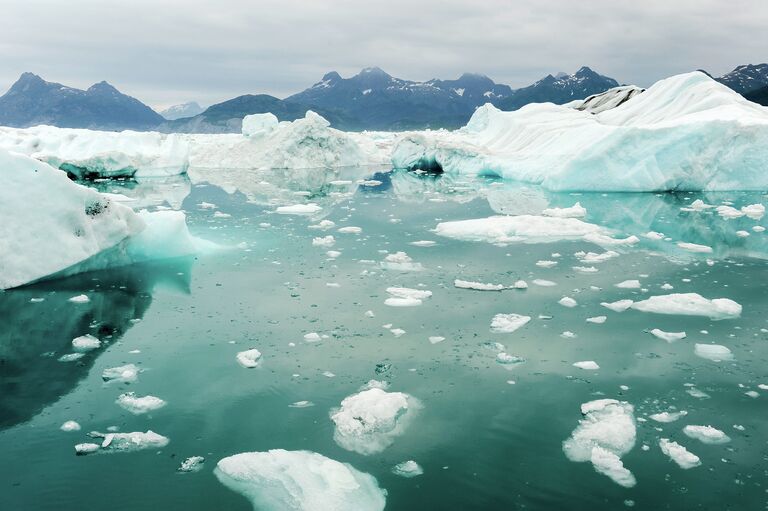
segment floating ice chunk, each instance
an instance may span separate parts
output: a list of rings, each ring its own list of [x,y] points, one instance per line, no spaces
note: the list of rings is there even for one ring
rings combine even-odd
[[[407,478],[411,478],[416,477],[423,474],[424,472],[421,466],[416,462],[412,460],[407,460],[409,461],[402,462],[394,466],[392,470],[392,473],[401,477]]]
[[[397,338],[398,338],[405,334],[407,332],[403,329],[399,328],[393,328],[389,331]]]
[[[543,279],[535,279],[531,282],[535,285],[542,287],[553,287],[557,285],[555,282]]]
[[[302,400],[287,405],[291,408],[304,408],[313,407],[314,403],[310,401],[306,400]]]
[[[246,115],[242,120],[242,126],[241,131],[243,136],[250,137],[258,137],[266,135],[278,127],[278,119],[273,113],[260,113],[256,114]]]
[[[641,284],[639,280],[625,280],[615,285],[615,287],[623,289],[637,289],[641,288]]]
[[[137,380],[139,372],[139,370],[137,366],[133,364],[127,364],[127,365],[109,368],[105,369],[102,373],[102,379],[106,382],[112,381],[129,382],[133,382]]]
[[[422,304],[424,299],[426,299],[432,296],[432,291],[414,289],[401,287],[391,287],[386,290],[391,296],[384,301],[385,305],[396,307],[400,307],[417,306]]]
[[[659,287],[664,290],[669,290],[674,289],[674,287],[668,283],[665,283]]]
[[[303,337],[304,341],[312,343],[313,342],[319,342],[322,338],[319,333],[315,332],[311,332],[304,334],[304,336]]]
[[[633,300],[625,299],[624,300],[620,300],[613,302],[601,302],[601,306],[605,307],[615,312],[622,312],[630,308],[634,304]]]
[[[636,244],[640,241],[638,237],[633,235],[626,238],[613,238],[598,232],[594,232],[583,235],[584,240],[598,245],[602,247],[621,246],[631,246]]]
[[[643,235],[643,236],[648,239],[655,240],[663,240],[665,236],[664,235],[663,233],[652,231],[650,231]]]
[[[687,416],[688,412],[683,410],[676,412],[662,412],[650,415],[649,417],[653,420],[657,422],[664,423],[670,423],[676,421],[682,417]]]
[[[299,204],[288,206],[281,206],[276,209],[276,213],[280,214],[295,215],[311,215],[317,213],[322,210],[322,207],[314,203],[309,203],[307,204]]]
[[[599,226],[571,218],[561,218],[527,215],[517,216],[496,216],[485,218],[439,223],[434,232],[441,236],[466,241],[478,241],[499,244],[505,244],[513,242],[552,242],[567,239],[577,239],[587,234],[601,233],[603,229]]]
[[[682,469],[690,469],[701,465],[700,458],[687,450],[686,448],[676,442],[663,438],[659,442],[660,450],[666,455]]]
[[[404,252],[400,251],[395,253],[387,255],[381,263],[382,268],[391,270],[408,272],[411,271],[419,271],[423,270],[423,266],[419,263],[413,262],[413,259]]]
[[[758,225],[752,227],[752,231],[760,233],[765,232],[766,228],[762,226]]]
[[[236,358],[237,362],[244,368],[253,368],[257,367],[262,356],[261,352],[254,348],[237,353]]]
[[[594,316],[596,317],[591,317],[586,319],[587,322],[597,324],[602,324],[606,322],[607,318],[606,316]]]
[[[177,471],[183,473],[192,473],[199,472],[204,467],[205,458],[201,456],[194,456],[186,458],[178,467]]]
[[[313,238],[312,245],[322,247],[332,247],[335,243],[335,238],[331,235],[321,237],[317,237]]]
[[[582,361],[571,364],[575,367],[585,370],[596,370],[600,369],[600,366],[594,361]]]
[[[696,212],[707,210],[705,209],[710,209],[715,207],[714,205],[706,204],[700,199],[696,199],[691,203],[689,207],[685,208],[681,208],[681,210],[686,211],[698,211]]]
[[[736,236],[740,238],[745,238],[750,236],[750,232],[744,230],[740,230],[735,232]]]
[[[713,251],[712,247],[693,243],[682,242],[678,242],[677,246],[683,249],[691,252],[700,253],[712,253]]]
[[[145,432],[115,433],[106,433],[92,432],[88,434],[93,438],[103,438],[102,442],[100,452],[130,452],[148,449],[159,449],[165,447],[169,442],[168,438],[149,430]]]
[[[605,475],[621,486],[628,488],[633,488],[636,484],[636,480],[633,474],[629,470],[625,468],[619,456],[613,452],[596,445],[592,450],[590,460],[597,472]]]
[[[326,252],[326,256],[330,258],[331,259],[335,259],[339,257],[342,253],[340,251],[330,250]]]
[[[324,231],[332,228],[336,225],[333,221],[327,220],[322,220],[317,224],[316,224],[308,226],[309,229],[322,230]]]
[[[392,444],[396,438],[404,433],[412,419],[415,412],[420,406],[417,400],[408,394],[397,392],[387,392],[379,388],[373,388],[348,396],[342,401],[340,408],[332,410],[330,416],[335,426],[334,439],[341,448],[365,455],[375,454],[384,450]]]
[[[231,218],[232,215],[227,213],[224,213],[220,211],[215,211],[213,215],[214,218]]]
[[[645,300],[633,303],[632,308],[640,311],[664,314],[673,314],[699,316],[706,316],[713,320],[730,319],[740,316],[742,309],[741,305],[729,299],[722,298],[709,300],[696,293],[678,293],[666,295],[653,296]]]
[[[582,263],[592,264],[601,263],[617,257],[619,256],[619,253],[614,251],[609,250],[600,254],[593,252],[585,252],[581,251],[574,254]]]
[[[652,329],[650,332],[652,335],[669,343],[677,341],[686,338],[686,332],[666,332],[659,329]]]
[[[596,267],[592,266],[588,267],[582,266],[573,266],[573,269],[581,273],[596,273],[599,271]]]
[[[761,204],[753,204],[746,206],[742,207],[741,210],[747,217],[757,220],[761,219],[765,213],[765,206]]]
[[[512,355],[505,352],[501,352],[496,355],[496,360],[499,364],[506,365],[515,365],[520,364],[525,362],[525,359],[518,356]]]
[[[149,395],[138,398],[134,392],[129,392],[120,395],[117,399],[116,402],[119,406],[133,414],[136,415],[144,414],[161,408],[167,405],[166,401],[154,396]]]
[[[88,296],[84,294],[74,296],[68,299],[69,302],[82,304],[80,303],[88,303],[90,300]]]
[[[413,246],[420,247],[431,247],[437,244],[436,243],[436,242],[429,240],[421,240],[417,241],[411,242],[409,244]]]
[[[730,349],[723,345],[711,344],[702,344],[696,343],[694,353],[698,356],[715,362],[728,361],[733,360],[733,355]]]
[[[66,432],[79,431],[81,428],[80,424],[75,421],[72,420],[64,422],[60,427],[60,430]]]
[[[445,339],[445,337],[439,336],[430,336],[428,339],[431,344],[436,344],[444,341]]]
[[[572,308],[577,306],[578,302],[574,299],[570,297],[563,297],[557,302],[561,305],[568,308]]]
[[[710,398],[710,395],[705,392],[700,390],[701,389],[694,388],[690,388],[685,391],[689,394],[689,395],[695,398],[700,399],[706,399]]]
[[[454,282],[454,287],[462,289],[468,289],[482,291],[499,291],[504,290],[505,286],[501,284],[482,283],[478,282],[468,281],[457,279]]]
[[[700,441],[706,444],[722,444],[730,442],[731,438],[722,431],[711,426],[688,425],[683,428],[683,433],[689,437]]]
[[[557,261],[545,260],[540,260],[535,263],[537,267],[547,268],[551,268],[557,265],[558,263]]]
[[[512,286],[513,289],[523,290],[528,288],[528,283],[523,280],[517,280]]]
[[[580,202],[576,202],[573,206],[565,208],[549,208],[543,210],[542,215],[551,217],[566,218],[578,218],[585,217],[587,212],[585,208],[581,206]]]
[[[717,213],[722,217],[726,219],[732,219],[741,217],[745,215],[745,213],[730,206],[725,205],[721,205],[716,208]]]
[[[60,362],[72,362],[76,361],[80,359],[84,356],[84,353],[69,353],[71,354],[66,354],[59,357],[58,360]]]
[[[89,334],[85,334],[87,335],[80,336],[72,340],[72,344],[73,348],[77,351],[88,351],[99,348],[101,345],[101,341],[97,338]]]
[[[563,442],[563,450],[569,460],[576,462],[591,461],[598,472],[606,475],[622,486],[630,487],[635,485],[634,477],[623,467],[620,458],[633,448],[636,440],[636,428],[632,405],[612,399],[601,399],[582,404],[581,411],[584,416],[569,438]]]
[[[386,501],[386,492],[381,489],[373,476],[359,471],[348,464],[342,463],[313,452],[305,451],[288,451],[275,449],[265,452],[254,452],[237,454],[220,460],[214,472],[219,481],[230,489],[248,498],[255,509],[264,510],[307,511],[383,511]]]
[[[100,445],[95,443],[81,443],[74,446],[76,455],[81,456],[94,453],[100,450]]]
[[[346,227],[339,228],[338,231],[339,233],[348,234],[359,234],[362,232],[362,228],[354,226],[344,226]]]
[[[565,331],[560,334],[560,336],[564,338],[568,338],[570,339],[578,337],[576,336],[578,335],[573,332],[569,331]]]
[[[512,333],[526,324],[532,319],[528,316],[512,313],[510,314],[496,314],[493,318],[491,324],[491,331],[498,333]]]

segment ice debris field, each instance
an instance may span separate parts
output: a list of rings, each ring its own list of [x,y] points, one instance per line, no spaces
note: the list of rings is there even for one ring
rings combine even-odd
[[[485,105],[460,130],[387,133],[337,131],[313,111],[293,122],[279,122],[271,113],[245,117],[242,135],[175,135],[52,128],[0,129],[0,310],[5,321],[0,343],[0,448],[5,460],[30,460],[0,466],[4,509],[134,509],[378,510],[455,509],[764,509],[767,505],[768,295],[765,291],[768,251],[766,233],[768,109],[747,102],[699,72],[664,79],[646,90],[626,86],[568,105],[534,104],[510,113]]]

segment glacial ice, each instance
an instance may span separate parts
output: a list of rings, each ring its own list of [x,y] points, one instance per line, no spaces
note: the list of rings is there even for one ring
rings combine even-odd
[[[416,399],[407,394],[399,392],[387,392],[380,388],[371,388],[344,398],[340,407],[331,411],[330,417],[334,424],[334,440],[344,449],[366,455],[376,454],[386,449],[406,430],[420,404]]]
[[[636,484],[635,478],[623,465],[621,458],[633,448],[636,440],[636,430],[633,405],[612,399],[600,399],[581,404],[582,418],[570,437],[563,442],[563,450],[569,460],[576,462],[590,461],[598,472],[609,477],[621,486],[632,487]]]
[[[686,332],[666,332],[659,329],[652,329],[650,332],[652,335],[667,342],[671,343],[685,338],[686,336]]]
[[[102,373],[102,379],[106,382],[116,381],[121,382],[133,382],[137,380],[139,372],[139,368],[133,364],[129,364],[125,365],[104,369]]]
[[[429,298],[433,295],[431,291],[414,289],[401,287],[390,287],[385,290],[391,296],[384,301],[385,305],[396,307],[402,307],[417,306],[422,304],[424,300]]]
[[[467,241],[479,241],[497,244],[506,244],[514,242],[523,242],[538,243],[580,238],[585,235],[604,232],[602,227],[573,218],[565,218],[529,215],[520,215],[516,216],[496,216],[485,218],[438,223],[434,232],[441,236]]]
[[[666,455],[682,469],[687,469],[694,468],[701,465],[700,458],[694,454],[690,452],[684,447],[676,442],[663,438],[659,442],[660,450]]]
[[[145,432],[116,433],[108,432],[109,433],[91,432],[88,435],[92,438],[97,438],[102,439],[102,443],[96,446],[99,448],[91,450],[87,453],[94,452],[104,453],[115,452],[131,452],[148,449],[159,449],[167,446],[170,440],[164,436],[149,430]],[[76,445],[76,450],[79,454],[83,454],[77,449]],[[84,444],[89,446],[97,444]]]
[[[730,442],[730,437],[722,431],[711,426],[688,425],[683,428],[683,434],[689,437],[700,441],[706,444],[722,444]]]
[[[632,303],[631,308],[639,311],[663,314],[672,314],[698,316],[704,316],[714,320],[730,319],[740,317],[742,310],[742,306],[732,300],[724,298],[714,299],[707,299],[696,293],[679,293],[666,295],[653,296],[645,300]]]
[[[664,79],[615,108],[595,114],[549,103],[528,105],[516,111],[503,112],[488,104],[477,109],[467,125],[458,131],[413,132],[400,137],[393,150],[392,161],[396,168],[417,168],[426,164],[450,174],[489,175],[538,184],[549,190],[594,191],[732,190],[737,189],[762,190],[768,188],[768,176],[758,162],[768,159],[768,111],[700,72],[693,72]]]
[[[694,347],[694,353],[698,356],[715,362],[728,361],[733,360],[734,357],[730,349],[726,346],[714,344],[706,344],[696,343]]]
[[[161,408],[168,404],[164,400],[154,396],[149,395],[138,397],[133,391],[119,395],[116,401],[116,403],[122,408],[135,415],[144,414]]]
[[[75,184],[67,178],[66,174],[34,159],[0,150],[0,218],[23,218],[26,229],[20,229],[15,222],[0,222],[0,237],[4,242],[0,249],[0,289],[7,289],[31,283],[49,277],[130,264],[146,260],[183,256],[198,252],[203,246],[200,241],[192,238],[187,230],[184,213],[179,211],[135,212],[130,208],[115,202],[94,190]]]
[[[359,471],[350,465],[333,460],[314,452],[275,449],[265,452],[252,452],[233,455],[219,461],[214,472],[221,483],[250,500],[254,509],[266,511],[383,511],[386,501],[386,492],[381,489],[373,476]]]
[[[416,477],[423,474],[424,472],[422,468],[418,463],[413,460],[408,460],[398,464],[393,467],[392,472],[396,475],[406,478],[411,478]]]
[[[491,324],[491,331],[498,333],[512,333],[526,324],[531,320],[531,317],[518,314],[512,313],[510,314],[496,314],[493,318]]]

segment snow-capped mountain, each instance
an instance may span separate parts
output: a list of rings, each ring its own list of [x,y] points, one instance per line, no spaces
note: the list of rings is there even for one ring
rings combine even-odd
[[[205,110],[196,102],[188,102],[172,106],[160,112],[160,115],[167,120],[174,120],[187,117],[192,117],[203,112]]]
[[[562,104],[603,92],[620,85],[615,79],[597,73],[588,67],[583,66],[576,73],[569,75],[560,72],[555,76],[549,75],[527,87],[515,90],[509,97],[495,101],[494,104],[502,110],[516,110],[529,103],[551,102],[557,104]]]
[[[747,93],[768,85],[768,63],[763,63],[755,65],[751,64],[741,65],[737,67],[732,71],[716,79],[719,82],[742,94]]]
[[[488,77],[475,74],[465,74],[455,80],[431,80],[424,82],[411,81],[394,77],[377,67],[363,69],[358,75],[344,79],[336,72],[330,72],[310,88],[287,98],[286,101],[337,112],[350,124],[343,126],[349,129],[402,129],[430,127],[456,127],[465,123],[476,107],[486,102],[506,97],[513,91],[508,86],[496,84]]]
[[[62,127],[87,128],[109,130],[133,129],[140,130],[152,129],[163,121],[162,117],[149,107],[136,99],[121,93],[111,85],[103,81],[83,90],[44,80],[35,74],[26,72],[18,80],[0,100],[0,126],[25,127],[46,124]]]

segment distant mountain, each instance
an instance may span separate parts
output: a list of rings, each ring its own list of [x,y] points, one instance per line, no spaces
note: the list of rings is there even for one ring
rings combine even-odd
[[[750,64],[738,66],[732,71],[716,79],[719,82],[742,94],[747,93],[768,85],[768,63],[754,65]]]
[[[293,102],[284,100],[268,95],[261,94],[259,95],[243,95],[221,103],[213,105],[198,115],[164,122],[157,129],[162,132],[201,133],[223,133],[240,132],[243,118],[247,115],[259,113],[274,113],[280,121],[291,121],[304,116],[309,107]],[[317,112],[324,116],[337,127],[345,127],[346,123],[343,116],[323,109],[318,109]]]
[[[192,117],[203,112],[204,110],[197,102],[188,102],[181,104],[172,106],[160,112],[160,115],[167,120],[174,120],[187,117]]]
[[[365,68],[358,74],[350,78],[343,78],[336,72],[327,73],[319,83],[285,100],[316,108],[322,108],[343,114],[352,129],[381,129],[385,130],[433,127],[457,127],[465,124],[477,106],[489,101],[504,98],[513,92],[508,86],[495,84],[489,77],[475,74],[465,74],[455,80],[431,80],[424,82],[409,81],[393,77],[379,68]]]
[[[744,94],[744,97],[749,100],[764,106],[768,106],[768,85],[751,91]]]
[[[599,74],[586,66],[581,68],[576,73],[569,75],[559,72],[557,76],[549,75],[527,87],[515,90],[509,97],[494,101],[495,105],[503,110],[516,110],[530,103],[551,102],[557,104],[562,104],[579,99],[584,99],[589,96],[601,93],[609,89],[620,86],[616,80]]]
[[[65,127],[110,130],[120,130],[124,129],[145,130],[153,128],[163,121],[162,117],[147,106],[136,99],[121,93],[111,85],[103,81],[92,86],[86,90],[82,90],[47,81],[32,73],[23,73],[18,80],[0,100],[0,126],[25,127],[43,124]]]

